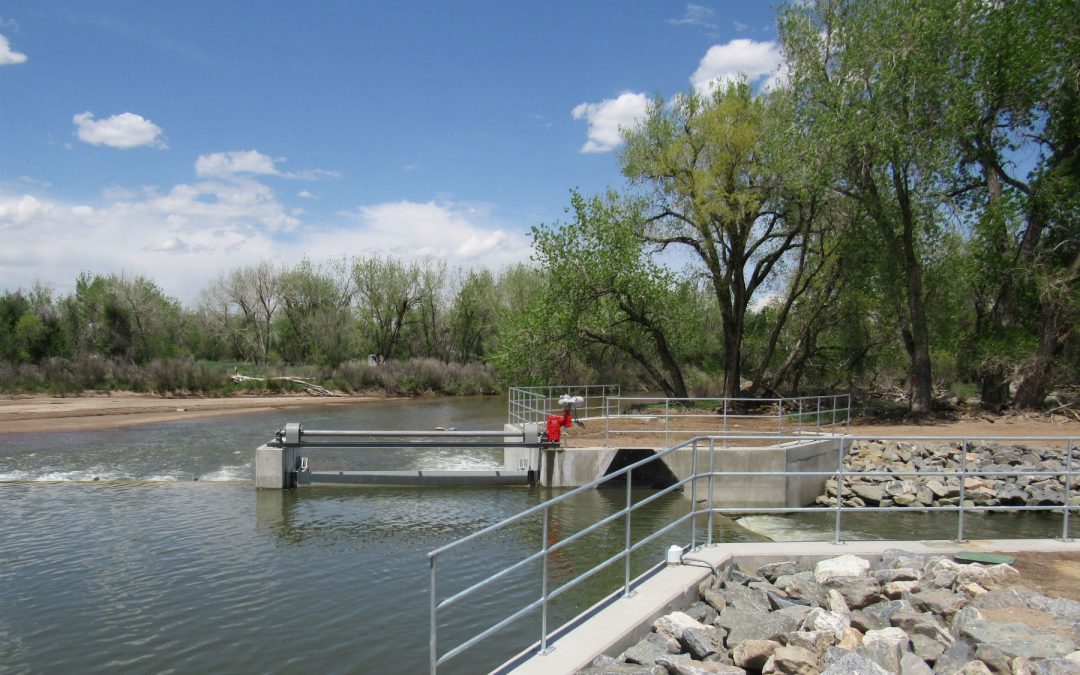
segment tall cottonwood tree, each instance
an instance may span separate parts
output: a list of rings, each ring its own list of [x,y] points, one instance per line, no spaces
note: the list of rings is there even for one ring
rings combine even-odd
[[[669,102],[654,100],[642,125],[623,133],[627,145],[621,155],[623,173],[634,183],[653,190],[654,208],[645,237],[662,247],[686,246],[703,264],[720,309],[724,352],[724,396],[735,397],[740,393],[746,313],[754,294],[769,284],[781,261],[803,242],[810,220],[801,221],[778,207],[782,180],[771,163],[770,125],[782,124],[783,114],[768,95],[755,96],[747,82],[741,81],[716,88],[711,94],[687,93]]]
[[[927,259],[933,255],[950,197],[942,179],[949,172],[951,144],[957,133],[952,109],[958,92],[951,85],[947,66],[956,41],[949,4],[931,0],[822,0],[818,2],[790,4],[781,14],[781,39],[787,62],[787,79],[797,101],[798,122],[813,138],[820,153],[807,159],[831,177],[833,189],[857,203],[871,223],[880,248],[877,261],[896,289],[892,308],[898,319],[901,339],[909,358],[913,409],[919,413],[931,410],[933,395],[931,344],[924,280]]]

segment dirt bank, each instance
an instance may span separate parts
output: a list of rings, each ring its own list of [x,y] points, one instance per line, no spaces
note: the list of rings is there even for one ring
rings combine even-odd
[[[90,430],[215,416],[274,409],[288,409],[312,405],[346,405],[368,401],[388,400],[377,396],[345,396],[330,398],[299,395],[256,397],[200,398],[171,398],[126,392],[115,392],[108,395],[90,395],[79,397],[0,397],[0,433]]]

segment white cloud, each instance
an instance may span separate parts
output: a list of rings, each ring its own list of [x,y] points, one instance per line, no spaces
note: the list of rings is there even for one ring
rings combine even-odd
[[[190,302],[222,271],[271,258],[289,265],[305,257],[316,260],[376,253],[389,254],[406,260],[437,256],[453,264],[497,267],[529,259],[530,242],[520,228],[511,229],[496,219],[492,205],[402,201],[362,206],[339,217],[338,225],[305,222],[281,203],[269,187],[248,176],[231,176],[227,180],[211,179],[175,185],[166,190],[109,188],[104,191],[110,196],[98,204],[68,203],[0,188],[0,230],[4,244],[0,249],[0,288],[11,279],[38,279],[61,290],[69,289],[81,269],[103,274],[124,272],[147,275],[170,294]]]
[[[300,198],[317,200],[319,196],[307,190],[302,190],[296,194]]]
[[[222,178],[241,174],[254,175],[265,175],[304,180],[316,180],[339,177],[341,173],[320,169],[309,169],[293,172],[283,172],[276,165],[286,161],[284,157],[273,158],[256,150],[219,152],[198,156],[195,165],[196,176]]]
[[[94,120],[94,114],[88,111],[73,115],[73,122],[77,128],[77,134],[80,140],[93,145],[103,145],[115,148],[127,149],[142,146],[165,148],[166,144],[160,127],[139,115],[127,112],[98,120]]]
[[[207,155],[200,155],[195,162],[195,174],[200,177],[220,177],[238,174],[263,175],[279,175],[273,158],[255,150],[211,153]]]
[[[678,19],[669,19],[667,22],[673,25],[682,25],[699,26],[707,28],[714,28],[716,27],[712,20],[715,12],[710,8],[705,6],[694,4],[687,4],[685,11],[684,16]]]
[[[572,110],[572,117],[577,120],[585,119],[589,125],[587,142],[579,150],[583,153],[598,153],[609,152],[622,143],[620,129],[632,129],[643,119],[648,109],[649,99],[642,93],[626,92],[614,99],[606,99],[597,103],[581,103]]]
[[[697,69],[689,79],[698,92],[708,94],[716,88],[735,81],[743,74],[752,83],[766,76],[770,76],[763,86],[768,88],[775,83],[775,75],[781,63],[781,54],[775,42],[761,42],[740,38],[721,45],[715,45],[709,49],[701,60]]]
[[[8,39],[4,35],[0,35],[0,66],[20,64],[25,62],[29,59],[26,54],[20,53],[11,49]]]
[[[355,222],[355,226],[321,232],[307,239],[307,256],[314,258],[339,256],[343,250],[359,254],[377,252],[407,259],[430,257],[442,258],[456,264],[499,266],[528,259],[531,244],[525,234],[509,231],[493,223],[492,206],[429,201],[425,202],[400,201],[363,206],[348,214]]]

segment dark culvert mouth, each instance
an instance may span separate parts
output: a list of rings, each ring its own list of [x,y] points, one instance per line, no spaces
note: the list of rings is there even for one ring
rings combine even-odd
[[[630,477],[632,487],[659,489],[668,487],[676,483],[678,479],[661,459],[632,470]],[[618,449],[605,473],[605,477],[627,466],[656,455],[655,451],[647,448],[635,449]],[[613,477],[599,484],[597,488],[617,488],[626,486],[627,474],[623,474]]]

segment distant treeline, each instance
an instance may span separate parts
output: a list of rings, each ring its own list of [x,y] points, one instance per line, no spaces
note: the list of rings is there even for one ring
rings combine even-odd
[[[627,184],[600,196],[572,194],[568,221],[534,227],[534,263],[495,272],[367,255],[284,267],[265,262],[232,270],[213,282],[186,308],[144,277],[82,274],[71,294],[56,297],[43,286],[0,297],[0,383],[6,390],[120,386],[171,391],[225,389],[229,367],[304,370],[332,388],[479,392],[508,384],[614,382],[663,390],[673,396],[889,390],[916,412],[930,411],[945,393],[978,394],[986,407],[1039,408],[1053,388],[1080,382],[1080,16],[1076,0],[992,3],[981,0],[848,0],[788,3],[779,10],[780,46],[787,62],[766,90],[755,93],[744,80],[654,101],[641,125],[625,131],[619,161]]]

